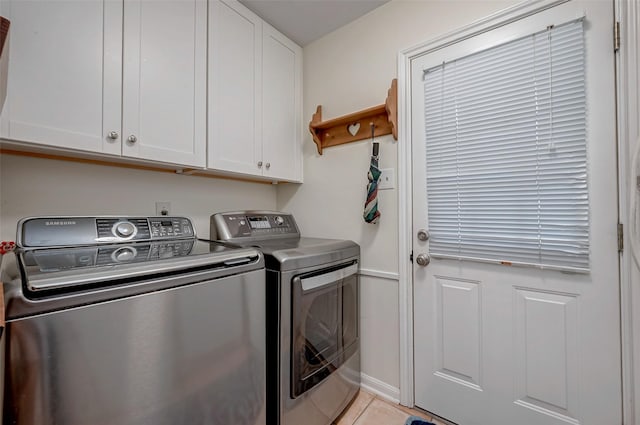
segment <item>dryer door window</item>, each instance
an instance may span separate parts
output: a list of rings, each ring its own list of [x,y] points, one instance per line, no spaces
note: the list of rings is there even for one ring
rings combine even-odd
[[[296,398],[319,383],[334,371],[356,351],[359,337],[359,318],[357,261],[298,276],[293,279],[292,304],[292,374],[291,397]]]

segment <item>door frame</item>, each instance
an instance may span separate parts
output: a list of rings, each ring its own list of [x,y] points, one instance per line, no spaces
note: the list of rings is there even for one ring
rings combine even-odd
[[[629,199],[627,199],[630,179],[630,159],[640,133],[640,124],[638,120],[640,113],[640,86],[638,82],[640,78],[640,57],[637,48],[640,38],[640,7],[636,0],[615,0],[614,14],[616,21],[620,23],[620,46],[616,59],[616,75],[618,151],[619,209],[620,213],[619,222],[624,224],[623,240],[627,241],[633,236],[629,234]],[[636,424],[636,418],[640,419],[636,406],[640,406],[640,395],[635,389],[636,385],[640,389],[640,376],[634,365],[634,357],[638,358],[639,352],[634,352],[634,348],[640,341],[634,341],[634,316],[633,305],[640,305],[638,291],[633,292],[633,262],[628,248],[630,244],[626,242],[620,260],[621,319],[623,388],[623,416],[625,424]],[[637,327],[638,321],[637,316],[635,320]]]
[[[399,248],[398,252],[399,276],[399,370],[400,404],[414,408],[414,338],[413,313],[414,299],[413,266],[409,259],[412,254],[412,219],[411,102],[411,61],[416,58],[459,42],[571,0],[532,0],[520,3],[438,37],[400,51],[398,55],[398,132],[399,136],[398,151],[398,220]],[[623,255],[620,266],[622,361],[622,380],[623,424],[635,424],[633,364],[633,338],[631,300],[630,264],[627,255]],[[621,49],[616,57],[616,79],[617,103],[619,115],[617,126],[619,134],[618,141],[618,193],[626,193],[624,155],[629,151],[631,127],[633,120],[627,117],[629,110],[627,96],[621,97],[620,84],[625,84],[639,74],[636,68],[632,41],[626,49]],[[625,24],[624,34],[629,36],[629,40],[638,40],[640,17],[640,8],[633,4],[635,0],[611,0],[615,19]],[[619,196],[620,223],[626,223],[626,202]],[[633,24],[634,15],[637,22]]]

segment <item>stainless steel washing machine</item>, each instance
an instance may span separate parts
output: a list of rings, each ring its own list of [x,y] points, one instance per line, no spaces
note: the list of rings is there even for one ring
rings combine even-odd
[[[263,256],[257,249],[240,249],[222,243],[198,241],[191,220],[183,217],[44,217],[24,219],[19,222],[16,254],[4,256],[1,273],[7,321],[0,352],[4,362],[4,424],[25,425],[183,425],[266,425],[265,300],[265,274]]]
[[[294,216],[285,213],[266,211],[245,211],[215,214],[211,216],[211,238],[247,247],[256,247],[264,253],[267,273],[267,415],[269,424],[292,425],[329,425],[341,413],[358,392],[360,383],[359,278],[360,247],[352,241],[301,237]]]

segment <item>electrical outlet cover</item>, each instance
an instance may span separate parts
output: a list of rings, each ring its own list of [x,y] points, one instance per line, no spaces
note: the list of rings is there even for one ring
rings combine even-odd
[[[167,216],[171,214],[171,203],[169,202],[157,202],[155,203],[156,207],[156,215],[159,216]]]
[[[386,169],[381,169],[381,174],[380,179],[378,185],[379,190],[391,189],[395,189],[395,168],[388,168]]]

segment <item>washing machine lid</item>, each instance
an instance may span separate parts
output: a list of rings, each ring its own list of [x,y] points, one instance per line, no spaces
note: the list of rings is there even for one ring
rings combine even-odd
[[[162,276],[189,273],[194,269],[229,268],[241,264],[258,263],[259,255],[256,250],[243,250],[222,243],[206,242],[194,239],[146,242],[61,248],[18,250],[16,254],[25,288],[34,296],[52,291],[63,292],[74,292],[97,286],[102,287],[109,286],[117,282],[149,279],[150,276]]]
[[[255,248],[240,248],[214,242],[195,240],[181,240],[81,247],[24,250],[20,249],[3,257],[0,272],[1,290],[4,294],[6,321],[32,315],[157,291],[212,280],[236,276],[249,272],[261,272],[264,268],[264,256]]]

